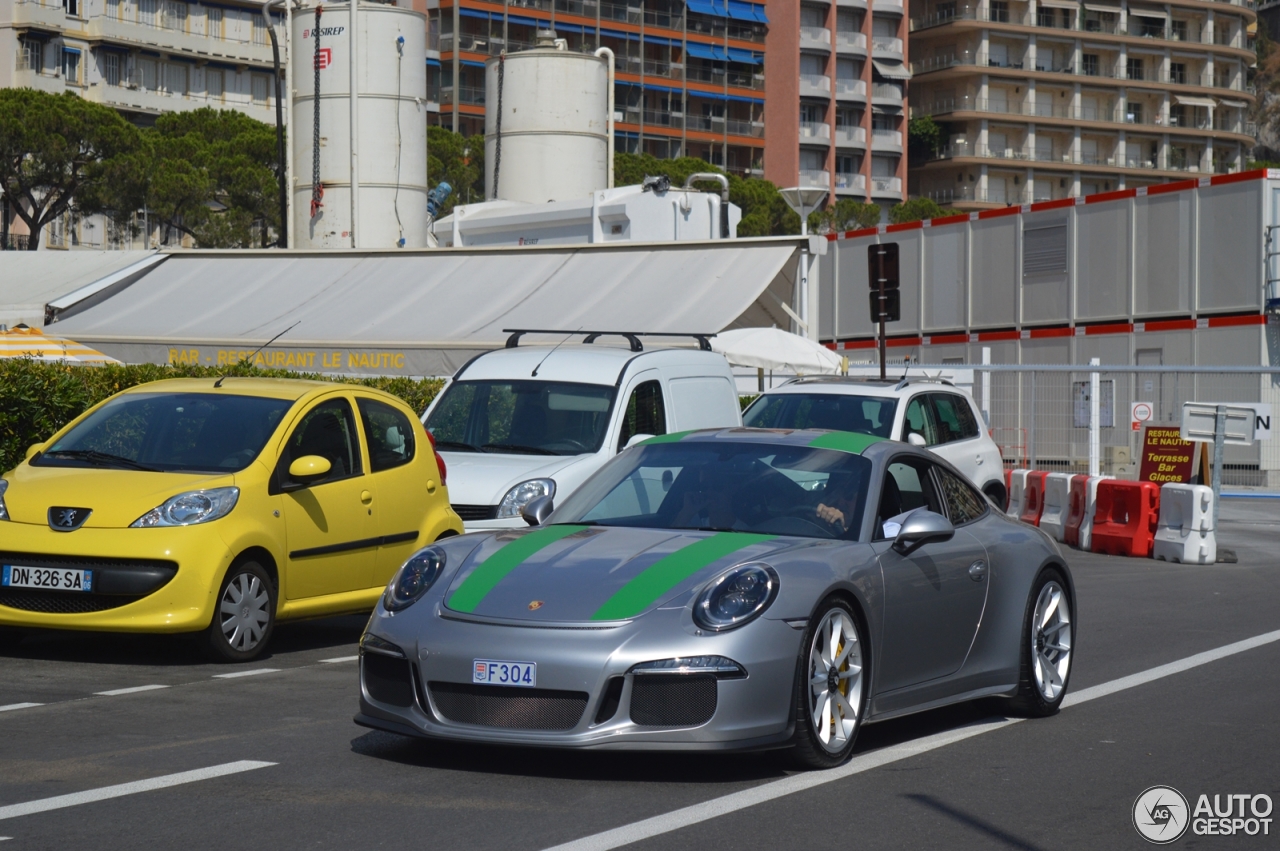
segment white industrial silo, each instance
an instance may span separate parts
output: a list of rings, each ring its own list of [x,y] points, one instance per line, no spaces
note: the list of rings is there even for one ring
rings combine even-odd
[[[358,5],[356,54],[357,58],[356,204],[358,220],[352,234],[352,158],[350,4],[324,4],[318,25],[315,6],[298,9],[292,16],[292,79],[295,92],[290,129],[294,171],[293,200],[293,246],[301,248],[419,248],[427,245],[425,15],[411,10],[369,2]],[[319,182],[324,186],[321,205],[312,216],[314,165],[318,151]],[[318,101],[320,115],[317,129],[314,110]]]
[[[485,173],[486,198],[540,204],[549,201],[585,198],[597,190],[610,187],[610,93],[613,85],[607,57],[568,51],[549,34],[539,33],[539,47],[489,59],[486,64]]]

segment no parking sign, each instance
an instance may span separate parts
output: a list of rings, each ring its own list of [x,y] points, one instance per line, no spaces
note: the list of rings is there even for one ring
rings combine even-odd
[[[1152,403],[1146,402],[1136,402],[1131,404],[1131,429],[1134,431],[1140,431],[1143,425],[1152,420],[1153,416],[1153,410]]]

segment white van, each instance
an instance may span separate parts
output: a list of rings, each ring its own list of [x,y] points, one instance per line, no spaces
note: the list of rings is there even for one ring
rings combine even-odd
[[[422,417],[447,465],[450,500],[468,530],[526,526],[520,511],[533,499],[547,495],[559,502],[618,452],[645,437],[695,429],[741,426],[741,413],[732,371],[723,356],[708,350],[679,348],[633,350],[641,344],[633,336],[631,349],[593,344],[551,346],[517,345],[480,355],[462,367]]]

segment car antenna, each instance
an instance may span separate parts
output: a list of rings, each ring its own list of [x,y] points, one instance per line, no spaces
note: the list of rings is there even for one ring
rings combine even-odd
[[[250,361],[260,352],[299,324],[302,320],[298,320],[290,326],[280,332],[265,343],[252,353],[247,358],[243,358],[237,363],[242,363],[246,361]],[[216,388],[220,388],[227,375],[225,374],[217,379],[212,387]]]
[[[569,334],[549,352],[539,362],[534,368],[531,373],[531,377],[536,377],[540,368],[550,356],[552,354],[570,338],[581,331],[583,326],[580,326],[577,330]]]

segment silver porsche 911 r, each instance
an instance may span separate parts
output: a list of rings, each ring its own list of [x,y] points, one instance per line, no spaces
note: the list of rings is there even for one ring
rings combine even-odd
[[[1074,587],[1057,545],[1037,529],[1006,518],[945,461],[912,445],[842,432],[729,429],[656,436],[618,455],[553,512],[545,496],[525,509],[533,528],[470,534],[441,541],[416,553],[392,579],[361,640],[360,724],[405,735],[530,746],[646,749],[761,749],[791,745],[800,764],[832,766],[849,757],[861,724],[979,697],[1005,696],[1016,713],[1040,716],[1056,713],[1068,685],[1072,656]]]

